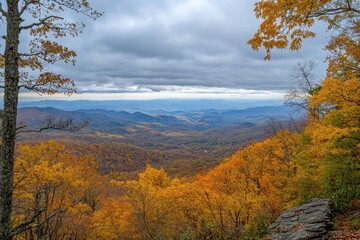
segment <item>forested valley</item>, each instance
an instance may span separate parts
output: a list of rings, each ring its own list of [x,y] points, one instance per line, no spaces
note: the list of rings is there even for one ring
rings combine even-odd
[[[139,132],[134,131],[133,125],[128,125],[124,128],[133,130],[116,134],[94,128],[88,127],[72,133],[52,132],[37,134],[27,133],[17,147],[14,186],[14,227],[30,219],[36,228],[29,227],[18,234],[18,238],[29,239],[43,235],[53,239],[66,239],[74,237],[80,239],[220,239],[261,238],[267,234],[267,227],[286,209],[315,197],[330,197],[339,213],[354,207],[359,194],[358,147],[359,82],[355,79],[344,82],[337,80],[325,81],[313,96],[308,97],[308,119],[305,126],[301,120],[280,121],[263,116],[259,123],[224,126],[196,132],[193,126],[188,129],[183,126],[181,131],[174,128],[155,130],[149,125],[149,121],[141,120],[137,124]],[[44,139],[34,143],[32,139],[40,137]],[[327,107],[328,102],[337,107]],[[156,128],[161,128],[161,124],[156,124]]]
[[[215,109],[210,106],[195,110],[167,109],[143,111],[122,109],[35,107],[18,105],[20,95],[30,91],[40,95],[64,93],[68,95],[77,93],[73,79],[52,72],[51,66],[57,62],[75,64],[76,52],[62,45],[60,38],[79,35],[86,25],[73,19],[71,13],[95,20],[103,16],[103,12],[95,11],[87,0],[9,0],[0,2],[0,25],[3,31],[4,53],[0,55],[1,85],[3,92],[3,108],[1,112],[0,197],[0,240],[19,239],[183,239],[266,239],[270,238],[268,227],[286,210],[315,198],[330,198],[334,213],[335,226],[359,232],[360,186],[360,18],[360,2],[355,0],[318,1],[298,0],[260,0],[255,3],[254,12],[260,23],[256,32],[247,44],[256,51],[260,50],[266,61],[279,59],[279,50],[299,51],[309,38],[317,38],[316,23],[324,24],[328,34],[323,48],[327,53],[326,61],[327,67],[322,80],[314,79],[314,62],[299,63],[291,79],[295,86],[285,94],[284,105],[261,104],[246,107]],[[161,83],[151,92],[160,93],[165,74],[155,80]],[[174,74],[180,87],[188,82]],[[136,22],[127,19],[125,26],[131,28]],[[275,88],[260,94],[278,94]],[[184,13],[184,7],[174,13],[178,17]],[[240,90],[243,95],[257,92]],[[128,73],[129,79],[140,79]],[[211,94],[219,94],[219,86]],[[126,57],[129,62],[136,54]],[[206,62],[213,59],[201,56]],[[211,63],[206,72],[214,69]],[[152,55],[151,50],[142,55]],[[125,95],[123,89],[115,89]],[[302,228],[301,223],[293,231]],[[187,42],[189,38],[180,39]]]

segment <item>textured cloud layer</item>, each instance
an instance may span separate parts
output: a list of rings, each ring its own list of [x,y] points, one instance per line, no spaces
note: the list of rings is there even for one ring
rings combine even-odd
[[[64,65],[58,65],[55,70],[73,78],[77,83],[79,90],[83,92],[169,92],[170,87],[175,92],[181,92],[190,89],[194,90],[209,89],[229,89],[284,90],[289,87],[288,78],[292,69],[297,63],[309,60],[319,61],[318,71],[322,71],[325,54],[322,49],[325,39],[321,26],[317,26],[320,33],[318,38],[304,42],[304,47],[300,52],[275,51],[271,62],[263,62],[264,52],[253,52],[246,42],[256,30],[259,23],[255,18],[253,12],[254,1],[224,0],[158,0],[154,1],[144,0],[106,0],[98,1],[92,0],[93,5],[99,10],[105,12],[104,16],[96,21],[87,20],[87,28],[82,36],[75,39],[68,39],[63,42],[78,52],[78,61],[76,67]]]

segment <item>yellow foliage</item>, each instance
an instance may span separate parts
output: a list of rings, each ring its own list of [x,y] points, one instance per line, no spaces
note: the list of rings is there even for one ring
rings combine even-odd
[[[264,46],[267,54],[264,59],[268,60],[272,49],[282,49],[287,47],[291,50],[297,50],[301,48],[302,40],[310,37],[314,37],[316,33],[310,30],[316,21],[321,21],[326,24],[330,34],[330,39],[324,48],[329,52],[327,59],[328,65],[326,78],[321,85],[306,93],[311,96],[305,102],[310,103],[307,110],[311,112],[306,128],[303,134],[305,147],[298,160],[300,174],[296,178],[304,191],[307,187],[319,196],[331,197],[337,209],[341,211],[350,205],[352,201],[360,197],[359,168],[360,122],[360,85],[359,81],[360,71],[360,21],[359,15],[360,11],[358,1],[304,0],[260,0],[255,5],[255,14],[257,18],[261,18],[262,22],[258,30],[248,42],[255,51]]]
[[[310,135],[313,144],[313,148],[319,149],[318,156],[322,157],[328,154],[337,155],[341,155],[354,153],[359,154],[359,149],[357,145],[359,141],[360,129],[360,83],[358,79],[353,78],[346,81],[339,79],[327,79],[323,82],[322,87],[319,93],[310,98],[310,103],[312,107],[316,107],[321,109],[318,117],[311,118],[306,130],[306,133]]]
[[[14,228],[29,219],[34,218],[32,225],[36,231],[26,231],[18,236],[19,239],[25,238],[29,238],[31,234],[40,238],[46,235],[54,235],[61,236],[65,238],[74,234],[85,234],[85,227],[89,221],[105,180],[96,173],[97,166],[92,157],[86,156],[79,158],[65,150],[63,146],[54,141],[50,141],[36,146],[32,145],[23,145],[19,147],[18,156],[15,163],[14,196],[13,210],[14,214],[13,222]]]
[[[300,135],[286,131],[279,132],[276,136],[251,145],[236,153],[232,158],[218,166],[205,175],[196,177],[192,182],[178,179],[170,180],[164,169],[158,170],[148,166],[144,172],[139,174],[139,181],[129,181],[124,184],[116,184],[112,186],[125,186],[126,196],[120,200],[123,204],[128,204],[128,208],[117,208],[120,216],[127,215],[127,219],[118,217],[125,220],[120,225],[120,229],[127,229],[127,231],[120,231],[120,235],[138,239],[170,238],[172,236],[180,236],[186,233],[197,239],[207,238],[216,236],[220,238],[239,237],[260,216],[270,221],[277,217],[281,211],[290,206],[290,202],[297,197],[288,194],[290,187],[290,180],[297,174],[294,159],[301,148]]]

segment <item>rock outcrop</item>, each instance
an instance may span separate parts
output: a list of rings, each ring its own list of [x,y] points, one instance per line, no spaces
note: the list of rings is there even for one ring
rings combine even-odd
[[[333,224],[331,214],[330,199],[313,199],[308,203],[301,206],[295,207],[285,212],[277,219],[275,223],[271,225],[269,229],[271,233],[271,239],[276,240],[297,240],[320,239],[327,239],[327,232],[331,229]]]

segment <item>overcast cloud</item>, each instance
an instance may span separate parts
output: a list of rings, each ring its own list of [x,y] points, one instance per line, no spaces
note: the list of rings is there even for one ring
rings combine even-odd
[[[240,91],[241,89],[254,90],[285,90],[289,88],[289,75],[296,64],[311,60],[318,62],[318,73],[323,72],[325,53],[322,49],[326,40],[321,29],[318,25],[319,36],[315,39],[305,41],[303,49],[297,52],[283,51],[274,52],[272,60],[264,63],[264,51],[254,52],[246,43],[252,36],[256,30],[259,22],[253,15],[253,1],[227,0],[106,0],[96,1],[90,1],[97,10],[105,12],[104,16],[95,21],[87,20],[87,27],[82,35],[75,39],[66,39],[64,43],[68,45],[78,53],[77,63],[75,67],[61,64],[56,66],[55,70],[74,79],[80,92],[152,92],[186,91],[186,89],[214,92]]]

